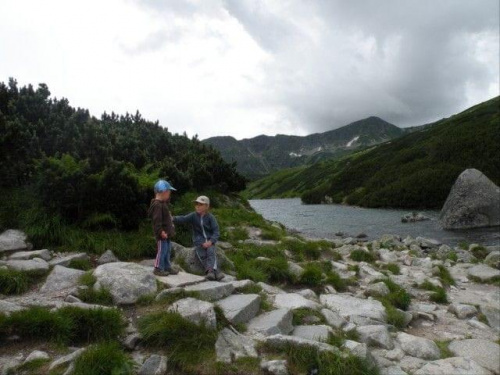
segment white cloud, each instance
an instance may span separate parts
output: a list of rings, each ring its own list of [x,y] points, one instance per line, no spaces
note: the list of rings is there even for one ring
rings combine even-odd
[[[63,1],[5,0],[0,3],[0,14],[4,15],[0,28],[0,79],[17,78],[21,84],[45,82],[55,97],[67,97],[72,105],[87,108],[97,117],[104,111],[122,113],[140,111],[146,119],[157,120],[172,131],[199,134],[201,138],[228,134],[239,138],[278,133],[303,134],[330,129],[374,114],[399,125],[415,125],[446,116],[499,94],[498,2],[485,0],[482,7],[463,1],[379,1],[350,2],[330,0],[312,2],[247,0],[162,1],[116,0]]]

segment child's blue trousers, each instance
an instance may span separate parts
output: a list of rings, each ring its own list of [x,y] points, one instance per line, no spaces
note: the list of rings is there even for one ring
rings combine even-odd
[[[170,259],[171,247],[171,241],[168,239],[157,240],[157,254],[154,267],[159,269],[163,271],[171,269]]]

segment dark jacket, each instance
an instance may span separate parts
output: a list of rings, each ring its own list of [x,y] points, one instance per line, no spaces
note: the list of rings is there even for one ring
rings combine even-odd
[[[192,237],[194,245],[198,246],[209,240],[214,244],[218,241],[219,237],[219,227],[216,219],[211,213],[207,213],[203,216],[202,216],[195,212],[182,216],[175,216],[173,220],[175,224],[180,224],[187,223],[192,225],[192,231],[193,229]]]
[[[170,239],[175,233],[174,227],[167,202],[156,199],[152,199],[148,212],[148,215],[152,220],[153,231],[156,239],[161,241],[161,232],[164,231]]]

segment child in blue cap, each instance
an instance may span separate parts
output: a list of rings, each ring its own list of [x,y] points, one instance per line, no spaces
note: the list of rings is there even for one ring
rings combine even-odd
[[[171,192],[176,190],[170,183],[164,180],[158,180],[154,186],[155,198],[151,200],[151,203],[147,214],[152,218],[152,224],[154,233],[157,243],[157,253],[154,266],[154,274],[160,276],[166,276],[170,274],[176,275],[179,272],[172,267],[170,262],[171,244],[170,239],[175,233],[171,215],[168,206],[168,202],[170,198]]]

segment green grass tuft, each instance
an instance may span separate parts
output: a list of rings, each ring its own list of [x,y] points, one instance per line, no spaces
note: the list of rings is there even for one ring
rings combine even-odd
[[[390,279],[382,279],[374,281],[377,282],[381,281],[385,283],[388,288],[390,292],[387,296],[377,298],[383,302],[385,301],[397,308],[406,311],[411,303],[411,297],[409,293],[402,287],[398,285]]]
[[[106,342],[90,346],[74,361],[75,368],[72,374],[77,375],[104,375],[115,374],[126,375],[133,374],[133,361],[124,352],[116,342]]]
[[[438,270],[439,270],[437,275],[441,280],[441,281],[445,286],[456,285],[456,283],[449,271],[446,267],[442,265],[438,265]]]
[[[21,294],[27,291],[30,285],[30,278],[26,272],[8,269],[0,269],[0,294],[10,295],[13,294]]]
[[[201,362],[214,355],[214,347],[217,336],[217,331],[209,328],[205,325],[197,325],[183,318],[180,314],[173,312],[161,312],[144,316],[138,320],[138,327],[143,339],[144,345],[165,349],[169,352],[168,356],[170,364],[181,370],[189,366]]]
[[[308,323],[306,317],[312,316],[316,317],[319,319],[317,324],[321,324],[325,323],[325,319],[324,317],[319,311],[307,308],[300,308],[292,310],[293,316],[293,323],[292,323],[294,326],[306,324],[311,324],[309,321]]]
[[[483,246],[474,246],[471,252],[476,258],[480,260],[484,260],[489,253],[485,247]]]
[[[92,265],[89,259],[72,259],[69,264],[68,267],[85,271],[92,269]]]
[[[372,263],[376,260],[375,256],[371,253],[364,250],[358,249],[357,250],[353,250],[350,254],[350,258],[355,261],[362,262]]]
[[[308,263],[304,268],[304,270],[299,278],[299,282],[304,285],[312,287],[316,287],[322,284],[322,269],[320,265],[313,263]]]
[[[441,357],[439,358],[443,359],[453,357],[455,356],[448,347],[450,342],[449,340],[444,340],[442,341],[435,341],[435,342],[439,349],[441,354]]]
[[[333,271],[330,271],[326,273],[327,277],[325,283],[330,285],[334,287],[336,291],[342,292],[346,290],[349,283],[349,282],[342,278],[340,276],[337,272]]]

